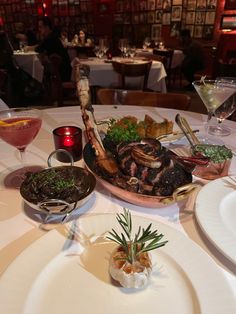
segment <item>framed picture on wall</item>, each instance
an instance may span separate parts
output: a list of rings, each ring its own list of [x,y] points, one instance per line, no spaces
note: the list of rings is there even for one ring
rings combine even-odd
[[[141,14],[140,12],[139,19],[139,23],[143,24],[142,23],[144,24],[147,23],[147,13],[146,12],[142,12]]]
[[[151,37],[153,40],[157,40],[161,38],[161,34],[162,26],[161,24],[153,24],[151,30]]]
[[[203,26],[195,26],[194,31],[194,37],[197,38],[202,38],[203,30]]]
[[[205,24],[205,19],[206,13],[204,12],[198,11],[200,12],[196,12],[195,24],[199,24],[197,25],[201,24],[199,25]],[[210,24],[209,22],[208,24]]]
[[[155,23],[161,23],[162,21],[162,10],[156,10],[155,13]]]
[[[215,10],[216,8],[216,0],[207,0],[207,10]]]
[[[210,11],[208,12],[207,10],[206,15],[205,24],[211,24],[213,25],[215,21],[215,12],[210,12]]]
[[[171,10],[171,1],[169,0],[163,0],[163,11],[166,12],[170,12]]]
[[[155,22],[155,11],[149,11],[147,17],[148,24],[149,23],[151,24]]]
[[[162,9],[163,5],[163,0],[157,0],[156,3],[156,9]]]
[[[189,11],[194,10],[196,9],[196,0],[188,0],[187,5],[187,10],[191,10]]]
[[[147,9],[150,10],[155,10],[155,0],[148,0],[147,5]]]
[[[186,13],[186,24],[194,24],[195,20],[195,11],[190,11]]]
[[[194,34],[194,25],[186,25],[185,28],[188,29],[189,29],[189,30],[192,38]]]
[[[173,21],[181,21],[182,10],[182,6],[172,6],[171,19]]]
[[[170,33],[170,37],[178,37],[180,32],[181,26],[181,22],[171,22]]]
[[[236,10],[236,0],[225,0],[225,3],[224,10]]]
[[[147,4],[146,0],[141,0],[139,4],[139,7],[140,11],[147,10]]]
[[[172,5],[182,5],[182,0],[172,0]]]
[[[205,25],[203,28],[203,38],[209,40],[211,40],[213,36],[214,27],[213,26]]]
[[[162,16],[162,24],[165,25],[170,25],[171,21],[171,14],[170,13],[166,13],[164,12]]]
[[[206,8],[206,0],[197,0],[197,4],[196,9],[199,10],[205,10]]]

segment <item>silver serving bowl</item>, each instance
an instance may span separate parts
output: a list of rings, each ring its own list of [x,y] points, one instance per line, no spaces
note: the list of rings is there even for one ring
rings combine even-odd
[[[34,173],[30,173],[26,178],[21,185],[20,190],[21,195],[26,203],[31,207],[42,213],[46,214],[47,216],[52,215],[61,215],[64,217],[87,202],[95,188],[96,184],[96,177],[90,172],[83,168],[74,166],[72,160],[72,165],[66,166],[50,167]],[[61,185],[64,181],[60,181],[61,176],[66,179],[66,182],[74,181],[74,184],[63,193],[64,186],[61,190]],[[55,152],[53,152],[49,157],[48,161],[49,167],[51,164],[50,159]],[[47,178],[52,178],[46,182]]]

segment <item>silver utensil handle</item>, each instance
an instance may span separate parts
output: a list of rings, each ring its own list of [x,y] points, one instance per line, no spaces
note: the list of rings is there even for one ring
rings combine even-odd
[[[53,150],[55,151],[51,152],[47,160],[47,163],[49,167],[53,167],[52,164],[51,160],[54,155],[60,152],[65,154],[69,157],[70,161],[70,165],[73,166],[74,164],[74,160],[72,155],[67,151],[63,149],[56,149],[58,150]]]
[[[69,209],[70,211],[71,204],[63,200],[57,199],[47,199],[47,200],[40,202],[37,204],[40,209],[48,213],[49,214],[65,214]],[[53,211],[52,209],[53,205],[55,206],[54,208],[58,206],[66,206],[63,209],[63,211]]]

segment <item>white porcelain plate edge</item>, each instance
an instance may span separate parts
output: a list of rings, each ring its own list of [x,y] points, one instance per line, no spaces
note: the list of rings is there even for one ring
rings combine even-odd
[[[226,213],[224,208],[225,204],[224,200],[228,197],[229,194],[236,192],[236,184],[229,176],[227,177],[220,178],[210,182],[203,187],[198,194],[196,200],[195,212],[197,220],[202,229],[206,235],[215,246],[226,256],[234,263],[236,264],[236,233],[232,231],[227,222],[225,221],[227,220]],[[233,209],[236,209],[235,204]],[[236,177],[231,177],[235,179]]]
[[[184,235],[172,228],[156,221],[151,221],[154,228],[163,233],[169,241],[165,247],[159,250],[161,256],[166,256],[171,259],[176,267],[190,283],[191,289],[190,293],[195,296],[193,303],[193,308],[197,302],[197,309],[193,310],[192,313],[198,313],[207,314],[211,313],[218,314],[224,313],[231,314],[235,313],[236,307],[235,301],[231,290],[226,281],[223,274],[218,268],[213,260],[193,242]],[[53,230],[30,246],[18,256],[3,275],[0,281],[0,302],[3,313],[11,314],[22,313],[29,313],[29,309],[32,309],[32,295],[43,292],[36,289],[35,287],[43,287],[37,284],[45,278],[45,274],[48,269],[55,269],[54,273],[49,273],[51,277],[58,275],[54,266],[61,265],[55,262],[62,253],[66,252],[69,243],[67,239],[57,232]],[[101,235],[105,231],[109,230],[117,225],[114,215],[108,214],[99,214],[81,217],[78,221],[78,229],[85,231],[87,235],[96,234]],[[122,307],[114,307],[113,313],[126,313],[132,303],[132,293],[125,292],[118,287],[106,285],[107,292],[110,293],[110,297],[105,297],[108,303],[113,294],[118,292],[129,296],[125,311],[121,311]],[[139,298],[144,297],[144,305],[149,313],[155,313],[155,309],[149,308],[148,294],[150,289],[148,288],[138,293]],[[140,217],[134,217],[134,227],[140,225],[148,225],[151,220]],[[157,298],[153,298],[158,308],[158,290],[160,295],[162,289],[167,289],[169,288],[157,285],[157,289],[153,292]],[[165,301],[171,304],[172,308],[172,313],[176,308],[174,296],[170,297]],[[74,313],[75,309],[72,304],[67,304],[67,313]],[[78,277],[78,285],[83,287],[84,285],[82,277]],[[85,300],[89,305],[95,311],[94,303],[89,300]],[[64,298],[57,294],[56,299],[61,301]],[[99,313],[106,313],[106,305]],[[75,287],[68,286],[68,289],[75,289]],[[55,287],[55,293],[57,293],[57,287]],[[80,294],[78,289],[78,299]],[[90,293],[95,293],[93,289]],[[52,295],[52,300],[56,296]],[[36,313],[40,313],[35,309]],[[85,313],[93,313],[89,311]]]

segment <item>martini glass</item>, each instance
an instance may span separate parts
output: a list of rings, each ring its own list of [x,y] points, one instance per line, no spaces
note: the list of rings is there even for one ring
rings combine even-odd
[[[212,135],[226,136],[231,134],[231,132],[230,128],[229,128],[224,125],[222,125],[224,120],[226,119],[233,114],[236,109],[236,78],[228,77],[221,77],[216,79],[219,80],[224,84],[234,85],[235,91],[235,93],[226,101],[215,111],[214,115],[217,119],[218,123],[215,127],[212,127],[212,131],[215,133]]]
[[[206,125],[206,129],[207,133],[211,134],[216,135],[215,128],[215,127],[210,125],[210,121],[212,117],[215,113],[218,108],[225,103],[230,100],[230,98],[234,95],[235,91],[235,84],[231,84],[222,80],[198,80],[200,81],[195,81],[192,83],[195,89],[199,95],[208,111],[208,116]]]
[[[12,146],[16,147],[20,153],[21,163],[24,168],[25,156],[25,152],[26,148],[34,139],[38,133],[41,127],[42,122],[40,110],[29,108],[12,108],[6,110],[0,111],[0,138],[4,141]],[[25,173],[28,170],[23,168],[21,172],[17,172],[16,178],[10,178],[12,179],[16,179],[13,184],[14,186],[19,185],[23,181]]]

